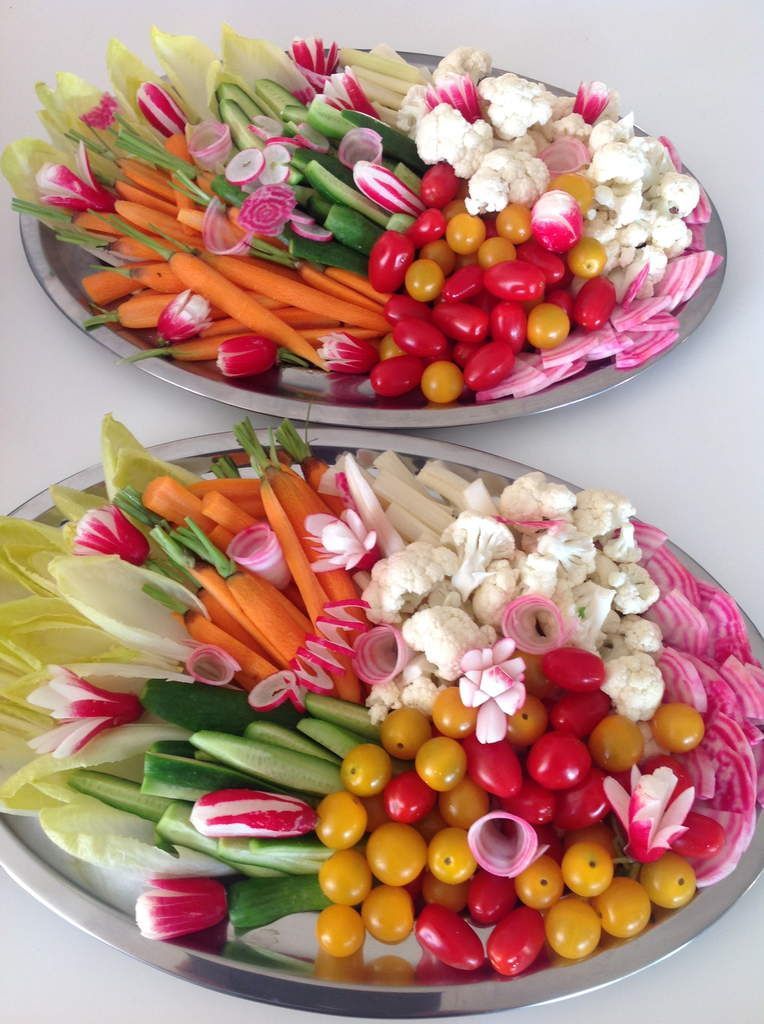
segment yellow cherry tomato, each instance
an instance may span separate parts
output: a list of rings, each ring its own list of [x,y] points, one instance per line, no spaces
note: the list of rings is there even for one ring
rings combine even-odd
[[[389,822],[380,826],[369,836],[366,849],[366,857],[370,868],[375,877],[384,884],[390,886],[405,886],[419,875],[427,861],[427,846],[423,838],[412,826],[395,822]]]
[[[489,796],[483,789],[470,779],[466,777],[450,790],[441,793],[438,800],[438,807],[447,825],[467,829],[477,820],[489,812]]]
[[[432,720],[439,732],[448,737],[456,739],[460,739],[472,734],[475,730],[477,714],[477,709],[467,707],[462,703],[457,686],[451,686],[439,692],[434,702],[432,712]]]
[[[446,828],[446,823],[440,813],[439,809],[436,807],[423,818],[416,822],[414,827],[428,844],[436,834]]]
[[[599,943],[601,935],[600,919],[595,911],[585,900],[575,897],[569,897],[559,901],[549,909],[545,917],[545,930],[547,941],[551,947],[558,955],[567,959],[577,960],[587,956],[594,951]]]
[[[596,238],[584,237],[567,253],[567,261],[570,271],[579,278],[590,279],[602,274],[607,260],[607,256],[604,246]]]
[[[456,255],[444,239],[440,239],[426,244],[419,251],[419,258],[432,260],[438,264],[446,276],[450,275],[456,267]]]
[[[382,723],[380,729],[380,736],[383,747],[391,756],[406,760],[413,759],[420,748],[433,735],[429,719],[421,712],[412,708],[402,708],[392,711]]]
[[[471,253],[467,254],[458,255],[456,259],[456,268],[460,269],[466,266],[470,266],[477,265],[477,253]]]
[[[361,915],[351,907],[342,905],[331,905],[320,912],[316,924],[316,934],[320,948],[333,957],[342,958],[352,956],[362,947],[365,936],[364,924]]]
[[[691,706],[680,702],[675,702],[660,705],[650,722],[651,731],[657,743],[666,750],[673,753],[686,753],[697,747],[704,737],[705,729],[703,718],[697,710]]]
[[[583,175],[577,173],[569,172],[557,176],[550,181],[547,190],[563,190],[574,197],[585,215],[592,205],[594,198],[594,190],[590,181]]]
[[[528,240],[532,235],[531,222],[531,213],[530,209],[519,204],[511,203],[500,212],[496,219],[496,228],[500,236],[515,244],[520,244]]]
[[[441,792],[451,789],[461,781],[466,773],[467,760],[463,747],[455,740],[448,737],[437,737],[427,741],[417,751],[415,765],[417,773],[432,789]]]
[[[631,938],[641,933],[650,921],[651,911],[650,899],[644,887],[634,879],[620,876],[614,878],[607,889],[593,899],[592,906],[600,917],[602,929],[608,934],[617,938]]]
[[[562,875],[559,864],[549,855],[545,854],[537,859],[515,878],[515,887],[518,898],[527,906],[537,910],[546,910],[557,902],[561,898],[564,888]]]
[[[542,302],[532,308],[528,316],[527,325],[527,340],[534,347],[538,349],[553,349],[562,343],[567,337],[570,331],[570,320],[565,310],[553,303],[546,303]]]
[[[406,354],[395,342],[392,334],[387,334],[382,339],[379,346],[379,354],[382,361]]]
[[[367,964],[365,974],[365,981],[370,984],[396,986],[411,985],[415,984],[415,966],[402,957],[393,955],[384,955],[374,959]]]
[[[438,404],[448,404],[457,400],[463,391],[464,385],[462,370],[455,363],[449,360],[439,360],[429,364],[425,369],[420,384],[423,395],[431,402]]]
[[[456,198],[446,205],[442,210],[447,221],[449,221],[459,214],[466,213],[466,205],[463,198]]]
[[[564,853],[561,864],[561,869],[564,882],[573,893],[586,898],[596,896],[605,891],[613,880],[614,868],[612,857],[605,848],[594,842],[578,842],[570,846]]]
[[[332,849],[347,849],[355,845],[365,832],[367,824],[367,812],[361,801],[351,793],[340,791],[326,796],[319,804],[317,810],[318,821],[316,827],[316,834],[323,844]]]
[[[450,884],[440,880],[428,870],[424,872],[422,887],[422,895],[426,903],[435,903],[446,907],[458,913],[467,905],[469,886],[469,880],[458,884]]]
[[[364,798],[360,801],[366,811],[367,819],[365,830],[367,832],[372,832],[381,825],[389,821],[385,808],[384,799],[384,794],[380,793],[370,797]]]
[[[341,777],[343,784],[347,790],[357,796],[371,796],[381,792],[392,776],[392,768],[389,755],[382,747],[372,743],[363,743],[352,749],[344,759],[341,766]]]
[[[447,827],[435,835],[430,842],[427,853],[427,864],[431,873],[442,882],[456,884],[469,880],[478,867],[469,847],[466,829],[453,827]]]
[[[636,723],[621,715],[608,715],[597,724],[590,735],[588,742],[590,752],[595,763],[605,771],[616,772],[627,771],[642,758],[644,743],[642,734]]]
[[[694,870],[688,861],[670,851],[665,853],[656,861],[643,865],[640,871],[639,880],[644,887],[652,903],[665,909],[678,909],[690,902],[696,892],[696,878]]]
[[[613,831],[607,824],[601,822],[576,830],[566,831],[562,838],[564,850],[566,850],[575,843],[582,842],[593,842],[603,847],[612,858],[616,856]]]
[[[448,221],[446,232],[446,240],[450,248],[459,255],[466,255],[477,253],[486,236],[486,225],[480,217],[466,213],[459,213]]]
[[[416,259],[408,268],[405,275],[405,284],[406,290],[410,297],[417,301],[424,302],[434,301],[440,295],[445,279],[444,273],[440,265],[432,259]]]
[[[484,270],[499,263],[516,260],[516,250],[514,244],[508,239],[499,235],[486,239],[480,246],[477,253],[478,263]]]
[[[542,700],[550,696],[555,688],[542,672],[541,667],[542,655],[530,653],[517,649],[514,656],[520,657],[525,663],[524,684],[527,692]]]
[[[363,923],[370,934],[379,941],[391,944],[398,943],[407,937],[413,928],[414,916],[413,902],[411,896],[404,888],[383,885],[372,889],[362,904],[361,912]]]
[[[321,865],[318,875],[319,886],[326,897],[334,903],[351,906],[361,903],[371,890],[372,880],[371,872],[365,857],[356,850],[348,849],[336,852]]]
[[[548,714],[545,706],[537,697],[528,693],[522,707],[513,715],[507,717],[507,736],[510,742],[516,746],[521,747],[529,746],[546,731],[548,720]]]

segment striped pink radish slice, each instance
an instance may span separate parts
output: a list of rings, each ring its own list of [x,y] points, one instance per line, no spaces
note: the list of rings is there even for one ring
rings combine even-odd
[[[206,794],[196,801],[189,819],[198,832],[209,838],[247,837],[254,838],[286,838],[304,835],[314,829],[317,821],[316,813],[310,806],[299,799],[258,790],[228,789]]]

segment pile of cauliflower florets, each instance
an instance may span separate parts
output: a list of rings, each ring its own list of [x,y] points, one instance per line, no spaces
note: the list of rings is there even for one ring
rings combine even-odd
[[[574,98],[555,96],[541,84],[510,73],[491,77],[492,59],[488,52],[461,46],[450,53],[432,73],[435,84],[455,75],[468,75],[476,85],[484,117],[470,124],[459,110],[443,102],[430,111],[425,101],[427,85],[412,85],[397,114],[397,126],[415,139],[420,156],[428,164],[448,161],[460,178],[469,179],[468,212],[475,214],[498,212],[511,202],[531,206],[547,188],[551,176],[540,155],[553,141],[570,135],[588,145],[591,161],[579,171],[589,177],[596,190],[585,233],[601,241],[608,255],[605,270],[615,284],[619,300],[645,265],[649,267],[638,297],[650,296],[665,271],[667,260],[682,253],[692,242],[692,234],[683,219],[696,207],[700,196],[699,184],[690,176],[676,171],[667,148],[658,138],[635,135],[633,114],[619,119],[619,98],[615,92],[593,126],[573,111]]]
[[[609,490],[583,490],[577,494],[536,471],[518,478],[494,500],[496,517],[467,509],[459,514],[436,541],[418,540],[375,564],[363,593],[371,621],[399,626],[406,643],[416,654],[400,675],[388,683],[372,686],[366,702],[373,722],[381,722],[391,710],[404,706],[430,713],[438,691],[459,680],[461,657],[472,648],[489,646],[497,639],[504,608],[515,597],[533,593],[552,599],[572,628],[569,644],[599,653],[606,663],[607,678],[604,687],[618,712],[636,721],[649,720],[663,697],[664,683],[655,659],[661,653],[661,629],[642,615],[659,599],[659,589],[640,562],[642,556],[631,520],[636,510],[626,498]]]

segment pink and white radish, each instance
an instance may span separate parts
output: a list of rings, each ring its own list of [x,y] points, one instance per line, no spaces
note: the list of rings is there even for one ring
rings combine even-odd
[[[304,696],[307,689],[299,683],[296,673],[289,668],[275,673],[257,683],[249,693],[248,702],[255,711],[266,711],[271,710],[279,706],[288,699],[300,713],[305,712]]]
[[[216,255],[238,255],[246,253],[249,249],[252,233],[243,231],[231,222],[227,215],[227,207],[217,197],[213,197],[206,207],[202,223],[202,241],[205,249],[209,252]]]
[[[136,93],[136,103],[143,116],[152,127],[166,138],[186,130],[187,118],[179,105],[166,89],[154,83],[146,82],[140,85]]]
[[[157,322],[157,331],[162,340],[175,342],[185,340],[194,336],[211,324],[210,314],[211,310],[210,303],[202,296],[187,289],[172,299],[162,311]]]
[[[492,875],[513,878],[522,872],[547,849],[546,845],[539,847],[537,834],[533,826],[523,819],[505,811],[493,811],[481,817],[471,825],[468,831],[468,842],[471,853],[479,866]]]
[[[406,643],[399,629],[391,625],[383,624],[374,627],[357,638],[353,646],[353,666],[359,678],[369,686],[387,683],[402,671],[414,655]]]
[[[91,170],[87,150],[84,143],[80,142],[76,151],[76,160],[79,176],[63,164],[44,163],[34,177],[43,204],[75,211],[90,210],[100,212],[110,212],[114,210],[115,197],[105,188],[96,183]]]
[[[350,571],[357,569],[369,569],[373,563],[377,540],[375,532],[367,530],[358,514],[351,510],[346,510],[338,517],[328,514],[319,513],[308,516],[305,521],[307,538],[321,557],[312,563],[313,571],[318,573],[340,568]]]
[[[361,127],[351,128],[339,143],[337,154],[339,159],[346,167],[351,168],[359,161],[367,161],[373,163],[379,163],[382,158],[383,148],[381,135],[373,129]]]
[[[558,189],[553,189],[542,194],[533,206],[531,214],[531,224],[533,236],[544,248],[557,253],[568,252],[583,236],[583,216],[579,204],[571,194]]]
[[[173,878],[169,879],[153,879],[150,884],[154,887],[138,897],[135,909],[135,919],[141,934],[148,939],[166,941],[213,927],[225,918],[227,913],[227,901],[226,890],[219,882],[206,878]]]
[[[581,115],[584,121],[589,124],[593,124],[606,108],[610,98],[610,93],[606,84],[599,81],[592,82],[581,82],[577,91],[573,108],[573,112]]]
[[[358,189],[368,198],[390,213],[403,213],[416,216],[424,210],[424,205],[418,196],[400,179],[385,167],[360,159],[353,167],[353,178]]]
[[[543,596],[527,594],[513,599],[505,607],[501,621],[501,628],[504,636],[512,638],[520,649],[529,653],[542,654],[563,646],[570,635],[573,624],[565,621],[560,611],[553,601]]]
[[[86,512],[76,524],[72,549],[73,553],[79,555],[101,554],[116,555],[125,561],[138,566],[145,562],[149,554],[149,543],[145,537],[127,518],[118,507],[110,504],[103,507]]]
[[[321,344],[318,350],[319,355],[323,358],[329,370],[334,372],[350,374],[367,374],[379,360],[378,350],[365,339],[359,339],[345,332],[332,332],[321,336]]]
[[[309,805],[296,798],[252,789],[227,789],[205,794],[195,802],[190,817],[191,823],[199,833],[209,838],[247,837],[252,838],[286,838],[304,835],[314,829],[317,821],[316,813]]]
[[[636,764],[631,771],[631,794],[627,792],[615,778],[609,776],[604,779],[603,786],[606,795],[627,836],[627,851],[631,857],[643,863],[648,863],[659,859],[670,847],[672,841],[687,830],[683,824],[695,800],[695,789],[690,787],[671,800],[678,781],[676,774],[669,767],[659,767],[653,773],[642,775]]]
[[[186,671],[197,681],[212,686],[224,686],[231,682],[237,672],[241,670],[239,663],[227,652],[218,646],[210,644],[197,644],[185,662]]]
[[[225,170],[225,178],[233,184],[241,186],[250,184],[258,179],[265,167],[266,161],[262,150],[254,147],[242,150],[233,157],[228,163]]]
[[[279,590],[283,590],[288,584],[291,578],[280,543],[274,531],[265,522],[258,522],[235,535],[227,549],[227,555],[237,564],[263,577]]]
[[[205,170],[218,172],[223,170],[232,148],[232,143],[229,125],[209,119],[187,129],[187,137],[189,153],[197,166]]]
[[[439,77],[437,82],[427,87],[424,98],[428,110],[434,110],[438,105],[443,104],[449,105],[459,111],[468,123],[473,123],[482,117],[478,93],[475,84],[469,75],[464,75],[449,73]]]

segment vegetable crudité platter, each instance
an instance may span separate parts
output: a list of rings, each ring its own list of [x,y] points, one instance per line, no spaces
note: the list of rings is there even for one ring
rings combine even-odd
[[[0,166],[15,193],[27,258],[42,287],[65,314],[111,352],[170,383],[241,408],[301,418],[310,406],[312,421],[391,427],[476,423],[542,411],[580,400],[626,382],[690,336],[710,311],[723,281],[726,244],[717,211],[668,138],[642,134],[616,92],[601,82],[583,82],[575,95],[492,67],[490,53],[460,45],[443,59],[376,46],[369,53],[315,38],[294,40],[287,53],[266,40],[245,38],[224,25],[219,55],[196,38],[151,31],[159,75],[114,39],[107,50],[108,91],[62,72],[53,88],[39,83],[40,116],[52,142],[26,138],[6,146]]]
[[[659,529],[639,519],[630,498],[608,490],[579,490],[508,460],[439,442],[361,431],[318,430],[309,444],[290,421],[259,437],[245,419],[234,431],[146,450],[121,423],[105,418],[101,465],[55,486],[0,522],[0,810],[0,862],[21,885],[68,920],[126,952],[185,978],[252,999],[340,1014],[416,1017],[500,1009],[566,997],[615,981],[677,950],[722,914],[756,880],[764,861],[764,834],[756,807],[762,796],[763,640],[732,599]]]

